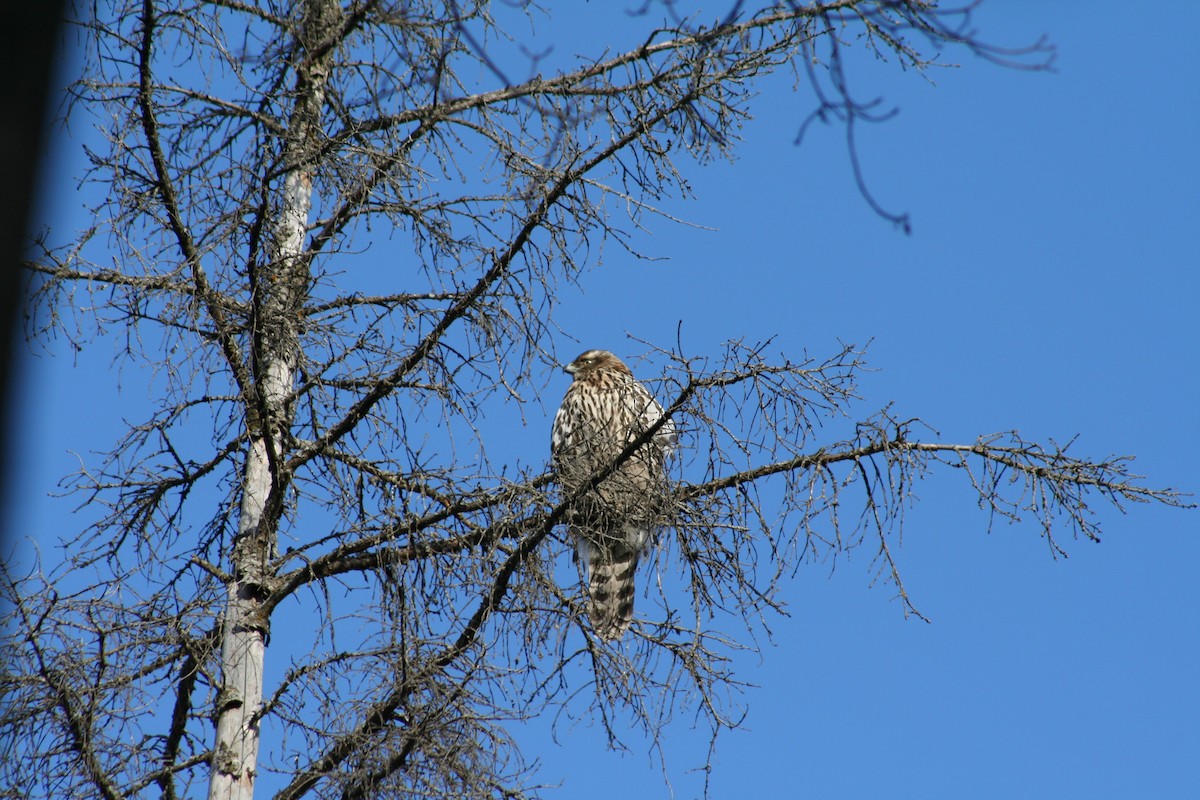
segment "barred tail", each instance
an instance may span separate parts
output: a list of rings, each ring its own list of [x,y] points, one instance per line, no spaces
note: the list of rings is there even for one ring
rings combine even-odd
[[[631,625],[635,590],[634,576],[639,554],[637,549],[619,545],[611,548],[588,547],[587,559],[589,603],[588,612],[594,630],[603,640],[618,640]]]

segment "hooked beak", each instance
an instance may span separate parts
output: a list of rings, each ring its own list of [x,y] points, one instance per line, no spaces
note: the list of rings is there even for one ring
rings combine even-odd
[[[568,363],[562,367],[563,371],[573,376],[576,372],[577,368],[574,363]]]

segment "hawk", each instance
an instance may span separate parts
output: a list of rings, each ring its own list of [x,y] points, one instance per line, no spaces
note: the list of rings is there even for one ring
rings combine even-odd
[[[605,468],[613,471],[579,499],[567,522],[586,570],[589,600],[588,613],[594,630],[603,640],[619,639],[631,624],[633,607],[634,574],[640,555],[650,543],[661,515],[666,486],[664,462],[678,440],[672,420],[667,419],[650,438],[616,467],[612,466],[622,452],[665,415],[662,407],[619,358],[605,350],[587,350],[563,368],[574,377],[554,418],[551,444],[553,460],[565,498],[577,493]]]

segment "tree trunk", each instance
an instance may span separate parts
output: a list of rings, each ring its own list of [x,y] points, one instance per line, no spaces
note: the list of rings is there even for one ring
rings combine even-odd
[[[255,392],[247,400],[246,419],[251,439],[243,474],[244,485],[238,527],[232,553],[232,570],[222,631],[221,663],[223,683],[216,709],[216,733],[209,792],[209,800],[250,800],[253,795],[259,747],[259,716],[263,695],[263,668],[270,623],[261,606],[275,578],[273,563],[289,477],[283,470],[292,420],[291,400],[299,354],[299,329],[310,280],[310,262],[304,248],[312,200],[312,151],[320,144],[321,114],[340,9],[335,0],[308,0],[295,54],[297,76],[294,103],[282,161],[287,165],[278,217],[273,231],[272,258],[264,265],[250,265],[255,287],[251,329]]]

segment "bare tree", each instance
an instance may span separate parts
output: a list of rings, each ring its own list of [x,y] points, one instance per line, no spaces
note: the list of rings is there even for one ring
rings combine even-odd
[[[276,797],[521,797],[538,793],[533,761],[513,740],[511,723],[568,708],[601,721],[615,745],[632,726],[656,740],[680,705],[694,709],[715,735],[729,726],[730,659],[776,607],[775,590],[806,559],[863,545],[913,613],[890,553],[913,483],[935,467],[958,469],[991,515],[1035,519],[1051,548],[1060,532],[1095,537],[1089,501],[1183,503],[1175,492],[1141,487],[1122,458],[1093,461],[1007,433],[951,444],[884,409],[835,442],[817,436],[820,422],[849,412],[863,353],[850,345],[827,357],[775,355],[767,345],[732,342],[722,353],[696,356],[662,343],[645,343],[666,409],[684,435],[669,519],[655,553],[655,596],[620,645],[593,636],[560,523],[576,498],[558,495],[545,457],[495,452],[486,415],[537,397],[555,352],[554,299],[605,244],[638,253],[637,227],[661,197],[687,192],[681,165],[731,153],[755,76],[791,68],[818,92],[814,118],[840,118],[849,133],[873,111],[852,101],[841,66],[848,41],[919,70],[944,46],[1034,68],[1046,63],[1045,47],[1003,52],[973,38],[969,13],[915,0],[851,0],[732,8],[724,20],[679,19],[668,2],[629,17],[630,43],[559,67],[522,49],[511,20],[542,18],[534,5],[473,2],[142,0],[115,4],[76,24],[87,47],[87,72],[73,85],[69,119],[104,132],[85,179],[103,189],[94,228],[65,243],[48,236],[31,264],[33,336],[121,340],[123,361],[150,381],[155,405],[97,464],[86,464],[70,483],[90,526],[63,537],[66,559],[3,576],[10,617],[5,649],[4,783],[32,796],[175,797],[249,798],[264,773],[282,775]],[[366,277],[355,269],[360,252],[397,244],[394,274]]]

